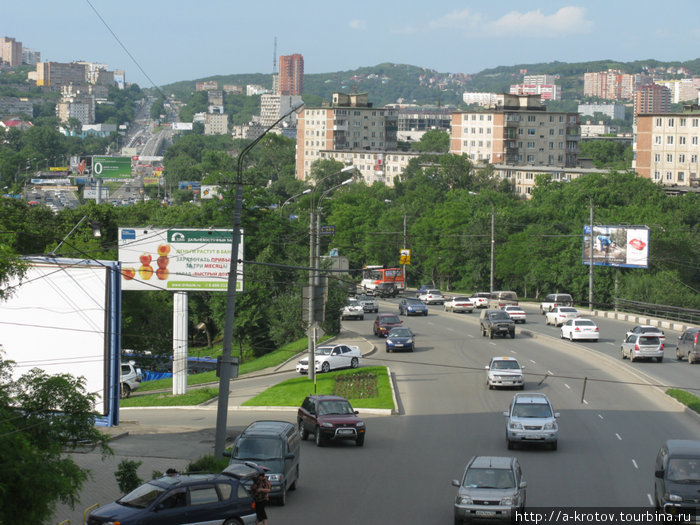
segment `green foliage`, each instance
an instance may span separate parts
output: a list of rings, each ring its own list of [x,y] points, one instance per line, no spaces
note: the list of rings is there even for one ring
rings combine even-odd
[[[187,466],[187,474],[198,473],[218,473],[224,470],[228,465],[230,461],[226,458],[218,457],[214,455],[205,455],[193,461]]]
[[[121,493],[125,495],[139,487],[144,482],[139,477],[137,472],[143,461],[136,461],[127,459],[123,459],[119,464],[116,472],[115,473],[115,477]]]
[[[446,153],[449,151],[450,143],[450,135],[446,131],[436,130],[429,130],[421,137],[420,141],[411,145],[411,149],[415,151],[426,152],[433,152]]]
[[[631,145],[616,141],[600,139],[602,140],[588,140],[580,142],[580,157],[588,157],[593,159],[594,165],[598,169],[609,168],[615,170],[625,170],[631,168],[633,153]]]
[[[668,389],[666,393],[679,401],[690,408],[692,410],[700,414],[700,397],[697,396],[687,391],[678,389]]]

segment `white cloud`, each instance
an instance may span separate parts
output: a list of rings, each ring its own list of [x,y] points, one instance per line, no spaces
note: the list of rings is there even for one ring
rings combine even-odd
[[[348,26],[352,29],[361,31],[366,29],[366,21],[361,19],[353,19],[348,22]]]
[[[583,8],[572,6],[568,6],[560,9],[552,15],[543,14],[541,10],[531,11],[523,13],[513,10],[494,22],[487,24],[487,32],[492,33],[507,33],[511,35],[530,35],[544,37],[590,33],[594,24],[585,17],[587,11]]]

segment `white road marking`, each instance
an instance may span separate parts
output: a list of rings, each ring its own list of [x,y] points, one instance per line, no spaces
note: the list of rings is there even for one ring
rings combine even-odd
[[[639,469],[638,465],[634,459],[632,459],[632,462],[635,468],[638,469]]]
[[[587,405],[588,405],[587,399],[586,401],[584,398],[583,403]]]
[[[534,364],[536,364],[536,362],[534,360],[530,359],[530,362]]]
[[[602,420],[605,418],[600,414],[598,414],[598,417]]]
[[[549,370],[546,372],[550,375],[554,375],[555,374],[551,371]]]
[[[572,388],[567,384],[565,382],[564,386],[568,389]]]
[[[621,436],[617,433],[615,434],[618,439],[618,440],[622,440]]]
[[[617,343],[610,342],[606,342],[607,345],[615,346],[616,344]]]
[[[650,505],[654,505],[654,504],[651,494],[648,493],[647,495]]]

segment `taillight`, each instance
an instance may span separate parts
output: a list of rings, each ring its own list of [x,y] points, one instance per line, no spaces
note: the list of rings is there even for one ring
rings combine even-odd
[[[596,326],[595,331],[599,331],[599,328],[597,327]]]
[[[575,331],[580,331],[580,328],[577,326],[575,329]]]
[[[639,344],[636,343],[635,346],[635,351],[639,352],[640,348],[639,349]]]
[[[660,346],[660,350],[663,350],[664,349],[664,345],[663,342]]]
[[[697,332],[694,339],[694,344],[697,344],[698,343],[698,339],[700,335],[700,332]]]

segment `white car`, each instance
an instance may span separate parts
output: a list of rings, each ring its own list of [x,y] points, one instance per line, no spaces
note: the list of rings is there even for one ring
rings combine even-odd
[[[634,327],[630,330],[626,332],[625,339],[627,339],[630,335],[635,334],[654,336],[658,337],[661,342],[665,344],[665,335],[663,331],[659,328],[654,326],[646,325],[639,325]]]
[[[473,312],[475,306],[470,297],[466,296],[455,296],[448,299],[444,302],[444,311],[461,312]]]
[[[360,302],[356,299],[350,298],[347,302],[342,311],[341,316],[341,321],[349,318],[364,320],[364,308]]]
[[[315,372],[329,372],[330,370],[342,368],[358,368],[361,364],[361,352],[359,347],[342,344],[332,344],[315,347]],[[308,356],[299,361],[296,367],[296,371],[301,374],[308,374]]]
[[[572,340],[586,340],[599,341],[599,328],[591,319],[576,318],[578,319],[569,319],[562,325],[560,338]]]
[[[490,292],[479,292],[472,294],[471,299],[476,308],[488,308],[488,303],[490,296]]]
[[[579,318],[580,314],[576,308],[570,307],[557,307],[552,309],[552,311],[545,313],[545,321],[547,325],[562,326],[567,320],[572,319]]]
[[[526,323],[526,313],[520,306],[503,306],[502,310],[506,311],[511,318],[515,323]]]
[[[439,290],[433,289],[429,289],[417,298],[426,304],[444,304],[445,300],[445,296]]]
[[[502,387],[511,386],[523,389],[524,387],[523,368],[515,358],[504,356],[491,358],[490,364],[485,367],[487,374],[487,385],[490,390],[496,387]]]

